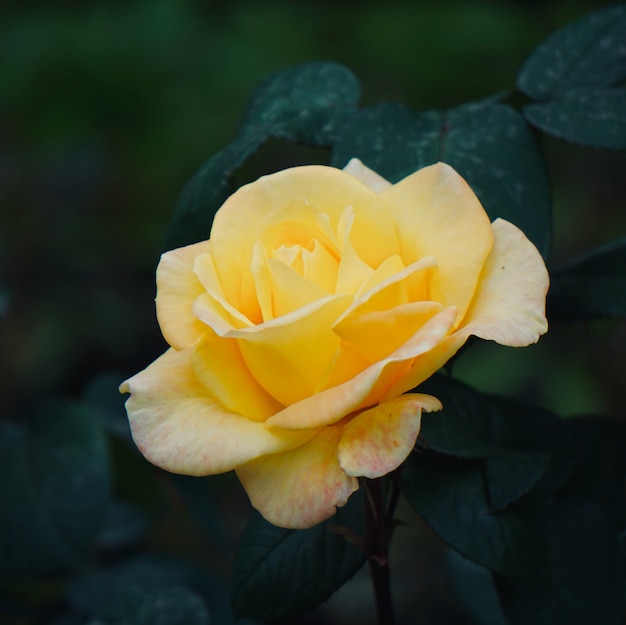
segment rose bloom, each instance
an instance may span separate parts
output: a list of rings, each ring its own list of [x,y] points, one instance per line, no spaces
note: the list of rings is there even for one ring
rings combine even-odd
[[[501,218],[491,222],[469,185],[450,167],[442,163],[423,168],[393,186],[354,158],[344,170],[323,166],[294,167],[262,178],[237,190],[216,213],[209,240],[164,253],[158,266],[156,307],[159,324],[170,348],[148,368],[121,384],[120,391],[132,393],[126,404],[135,443],[149,461],[171,472],[202,476],[235,470],[253,505],[271,524],[304,529],[327,519],[358,487],[358,477],[377,478],[397,469],[413,448],[420,429],[421,412],[441,410],[439,399],[410,391],[438,370],[472,335],[516,347],[534,343],[548,329],[544,311],[549,278],[540,254],[517,227]]]

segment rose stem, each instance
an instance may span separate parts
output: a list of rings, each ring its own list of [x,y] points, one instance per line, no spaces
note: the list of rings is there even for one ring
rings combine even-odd
[[[374,588],[379,625],[393,625],[395,620],[390,588],[390,577],[388,551],[389,543],[391,537],[392,519],[398,496],[397,480],[393,479],[391,484],[392,492],[388,508],[386,512],[383,491],[383,478],[376,479],[364,479],[365,495],[365,547],[368,557],[370,572]]]

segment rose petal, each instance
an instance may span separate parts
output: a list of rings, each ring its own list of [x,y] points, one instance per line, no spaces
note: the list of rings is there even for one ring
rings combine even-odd
[[[445,337],[432,349],[420,355],[413,360],[402,376],[393,381],[381,397],[381,401],[386,401],[416,387],[434,374],[452,358],[468,339],[469,334],[463,329]]]
[[[271,287],[273,318],[280,317],[327,297],[330,293],[300,275],[280,261],[271,258],[267,260],[267,264]]]
[[[198,243],[167,252],[162,255],[156,274],[157,288],[156,307],[159,324],[164,337],[169,344],[177,349],[184,349],[193,345],[204,335],[208,332],[208,328],[192,314],[194,302],[198,295],[204,292],[204,288],[200,281],[193,271],[193,266],[197,256],[210,252],[211,247],[210,240]]]
[[[317,431],[284,431],[266,428],[264,424],[247,419],[224,408],[202,385],[194,373],[191,364],[192,349],[179,352],[170,349],[143,371],[129,379],[120,386],[120,391],[132,393],[126,404],[133,437],[138,448],[150,462],[171,472],[192,475],[208,475],[229,471],[261,455],[283,451],[301,445],[314,436]]]
[[[256,459],[236,471],[253,505],[269,522],[280,527],[302,529],[316,525],[334,514],[337,507],[345,505],[350,494],[358,488],[357,479],[349,476],[340,468],[337,456],[337,447],[341,433],[341,426],[331,426],[323,430],[309,442],[293,450]]]
[[[387,203],[395,221],[400,236],[403,260],[407,265],[425,256],[432,256],[438,261],[438,271],[433,272],[430,281],[430,298],[446,306],[453,305],[458,308],[460,321],[470,304],[484,263],[493,245],[493,232],[487,215],[473,192],[460,175],[447,165],[439,163],[419,170],[381,193],[381,198]]]
[[[376,311],[348,317],[336,325],[334,329],[338,336],[373,363],[383,359],[405,343],[414,335],[419,328],[443,309],[442,305],[436,302],[423,301],[395,306],[389,310]]]
[[[363,248],[357,250],[364,260],[373,266],[377,266],[387,257],[398,252],[399,246],[398,237],[387,208],[378,195],[352,176],[336,168],[321,166],[306,166],[289,169],[261,178],[252,184],[243,186],[227,199],[216,215],[211,233],[211,240],[219,276],[229,302],[252,319],[246,309],[251,298],[256,297],[250,272],[251,252],[256,242],[265,236],[268,215],[287,206],[294,200],[303,200],[319,212],[327,214],[334,232],[345,207],[352,205],[356,216],[353,237]],[[242,282],[247,276],[250,280]]]
[[[194,314],[213,328],[213,324],[208,321],[216,315],[224,320],[227,326],[237,328],[248,327],[253,324],[246,316],[236,309],[226,300],[224,292],[218,276],[212,254],[200,254],[193,263],[193,270],[204,287],[206,292],[201,294],[194,303]]]
[[[218,337],[206,339],[197,345],[191,356],[193,369],[209,395],[216,399],[227,410],[241,415],[252,420],[261,422],[282,409],[281,405],[264,390],[252,376],[242,357],[236,340]]]
[[[314,392],[317,393],[323,390],[343,383],[353,378],[371,366],[371,361],[364,356],[353,349],[350,345],[342,340],[340,346],[333,359],[325,375],[320,380]]]
[[[503,345],[520,347],[535,343],[547,330],[545,307],[546,296],[549,285],[549,276],[542,258],[538,251],[519,228],[501,218],[493,222],[495,245],[485,265],[473,302],[462,324],[466,332],[487,340],[493,340]]]
[[[406,268],[399,255],[396,254],[387,258],[383,261],[360,287],[357,293],[357,298],[360,300],[362,294],[373,291],[390,280],[395,280],[399,273],[403,272]]]
[[[357,158],[352,158],[342,170],[358,179],[375,192],[379,193],[391,186],[391,183],[389,182],[373,170],[369,168],[361,161]]]
[[[330,253],[324,246],[317,241],[313,241],[313,250],[303,250],[303,277],[318,286],[328,293],[335,293],[338,273],[339,264],[337,258]]]
[[[351,206],[348,206],[340,218],[338,226],[338,233],[343,245],[339,263],[336,288],[336,293],[346,293],[355,294],[374,272],[373,268],[360,258],[353,246],[350,235],[354,221],[354,212]]]
[[[350,476],[373,478],[380,477],[396,469],[406,458],[413,448],[420,429],[422,409],[428,412],[441,410],[442,406],[439,400],[429,395],[419,394],[405,394],[358,414],[344,427],[338,447],[338,456],[341,468]]]
[[[335,255],[338,255],[338,243],[336,234],[331,223],[330,216],[317,206],[313,205],[304,197],[294,196],[298,199],[290,198],[282,198],[282,204],[277,204],[272,212],[266,215],[262,222],[263,230],[260,240],[267,254],[271,256],[273,252],[285,244],[296,245],[307,247],[313,240],[317,240],[328,250]]]
[[[430,320],[408,341],[385,359],[376,363],[350,380],[305,398],[287,407],[267,420],[266,424],[289,429],[308,428],[318,427],[335,423],[355,410],[376,404],[384,394],[389,399],[387,389],[404,376],[411,364],[419,355],[427,353],[438,345],[449,331],[456,319],[456,309],[450,306]]]
[[[384,310],[389,310],[394,307],[408,303],[427,299],[429,283],[427,270],[437,266],[436,260],[432,257],[425,257],[408,266],[401,269],[385,278],[379,283],[375,280],[371,281],[372,287],[363,291],[343,314],[339,321],[349,317],[361,315],[366,313]]]
[[[334,322],[350,303],[351,296],[330,296],[303,307],[296,311],[258,326],[231,331],[225,336],[238,339],[240,349],[244,359],[253,376],[264,389],[283,405],[292,404],[314,393],[320,379],[328,375],[328,370],[340,345],[340,340],[331,328]]]
[[[547,321],[545,317],[545,298],[549,282],[548,274],[541,256],[534,246],[516,226],[499,218],[493,225],[495,242],[493,250],[485,265],[474,300],[460,327],[432,350],[418,357],[404,376],[389,388],[385,398],[393,397],[419,385],[445,364],[462,346],[471,334],[509,346],[522,347],[536,342],[541,334],[547,332]]]

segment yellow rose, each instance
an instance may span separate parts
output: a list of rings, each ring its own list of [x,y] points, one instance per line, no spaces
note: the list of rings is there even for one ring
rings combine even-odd
[[[135,443],[149,461],[171,472],[200,476],[235,470],[253,505],[275,526],[307,528],[329,518],[358,487],[357,477],[377,478],[397,468],[412,450],[420,428],[421,413],[442,408],[436,397],[410,392],[449,360],[471,335],[514,347],[534,343],[547,329],[544,309],[549,277],[538,251],[515,225],[498,218],[492,224],[472,190],[452,168],[441,163],[420,170],[396,184],[391,185],[355,159],[343,170],[322,166],[297,167],[264,177],[234,192],[216,214],[209,240],[164,253],[157,270],[157,316],[169,349],[149,367],[120,385],[121,391],[132,393],[126,405]]]

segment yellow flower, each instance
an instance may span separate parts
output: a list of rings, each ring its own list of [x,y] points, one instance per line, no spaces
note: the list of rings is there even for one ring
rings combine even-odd
[[[411,451],[419,432],[421,413],[442,408],[436,397],[410,392],[449,360],[471,335],[514,347],[534,343],[547,329],[544,309],[549,277],[538,251],[515,225],[498,218],[492,224],[472,190],[452,168],[442,163],[421,169],[393,186],[355,159],[343,170],[322,166],[297,167],[264,177],[234,192],[216,214],[209,240],[165,253],[157,270],[157,315],[163,334],[171,348],[150,366],[121,385],[121,391],[132,393],[126,405],[135,443],[149,461],[172,472],[200,476],[235,470],[253,504],[270,522],[283,527],[306,528],[325,520],[358,488],[357,477],[377,478],[397,468]]]

